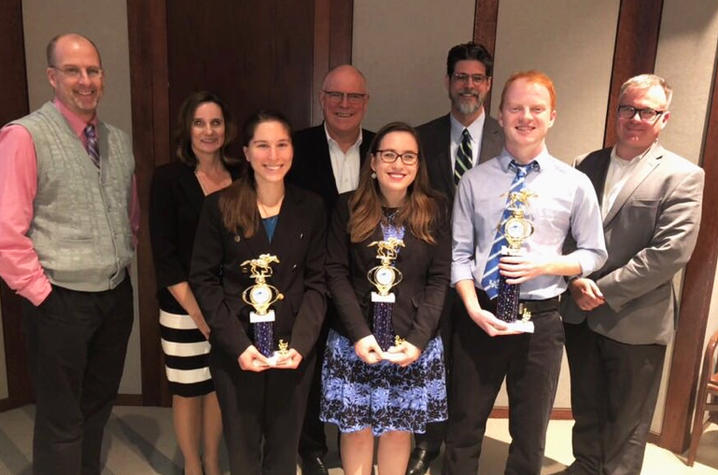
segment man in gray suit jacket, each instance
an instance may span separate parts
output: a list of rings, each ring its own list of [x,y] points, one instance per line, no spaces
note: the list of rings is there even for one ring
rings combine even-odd
[[[493,58],[482,44],[466,43],[453,46],[448,53],[445,83],[451,102],[451,110],[449,114],[441,116],[418,127],[427,164],[427,168],[432,186],[444,194],[451,205],[459,179],[467,169],[499,155],[504,143],[504,133],[496,120],[488,116],[484,109],[484,102],[491,89]],[[407,471],[407,475],[424,475],[431,462],[438,454],[445,435],[445,422],[428,425],[426,434],[415,434],[416,446],[412,454]],[[452,288],[447,294],[441,321],[441,332],[447,360],[446,369],[450,371],[450,353],[451,317],[457,312],[465,312],[464,307]],[[469,162],[464,162],[464,157],[456,158],[463,153]]]
[[[701,168],[665,149],[657,141],[668,120],[672,91],[663,78],[653,75],[641,75],[628,80],[621,88],[617,113],[617,142],[615,147],[592,152],[579,162],[577,168],[589,176],[596,190],[601,206],[608,260],[601,269],[588,277],[572,279],[562,302],[562,308],[571,378],[571,399],[574,419],[573,440],[574,463],[565,471],[572,474],[637,474],[641,471],[646,441],[657,399],[666,347],[673,335],[677,317],[672,277],[688,262],[696,242],[700,220],[704,174]]]

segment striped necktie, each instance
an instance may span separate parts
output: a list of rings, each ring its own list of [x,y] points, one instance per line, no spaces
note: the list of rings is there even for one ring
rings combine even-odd
[[[499,263],[502,253],[502,248],[508,244],[503,232],[503,224],[513,214],[507,206],[503,212],[486,264],[485,270],[481,280],[481,286],[491,300],[495,298],[499,295],[499,285],[501,278],[498,268]],[[509,170],[515,171],[516,174],[508,191],[507,196],[507,203],[511,193],[520,191],[524,188],[526,176],[533,170],[538,170],[539,166],[537,162],[533,161],[526,165],[520,165],[513,160],[509,163]]]
[[[462,131],[462,139],[457,150],[457,154],[454,169],[454,181],[455,185],[458,185],[459,181],[465,172],[472,168],[473,163],[472,156],[471,136],[467,128]]]
[[[94,124],[89,124],[85,127],[84,132],[86,139],[86,148],[87,152],[91,159],[94,165],[98,168],[100,167],[100,156],[98,143]]]

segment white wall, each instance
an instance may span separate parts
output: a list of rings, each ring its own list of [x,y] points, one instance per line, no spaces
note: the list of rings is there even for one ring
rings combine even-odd
[[[119,127],[131,135],[131,106],[126,2],[111,0],[99,0],[91,2],[84,0],[64,0],[60,2],[49,2],[45,0],[23,0],[23,20],[30,110],[36,109],[53,96],[46,74],[45,48],[48,41],[58,33],[76,32],[91,38],[99,48],[106,74],[105,91],[99,110],[100,117],[105,121]],[[140,347],[138,317],[135,321],[129,344],[124,373],[119,392],[123,394],[141,394]],[[138,301],[135,292],[135,309]]]

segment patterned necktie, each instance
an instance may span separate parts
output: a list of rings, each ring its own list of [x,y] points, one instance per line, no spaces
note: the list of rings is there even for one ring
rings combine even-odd
[[[500,277],[498,266],[501,255],[502,248],[508,244],[503,232],[503,223],[513,214],[507,206],[502,215],[486,264],[481,283],[483,289],[492,300],[499,295],[499,285]],[[509,170],[515,171],[516,174],[508,191],[507,196],[507,204],[510,193],[521,191],[524,187],[526,176],[533,170],[538,170],[538,164],[535,160],[526,165],[520,165],[513,160],[509,163]]]
[[[464,173],[472,167],[472,154],[471,137],[467,128],[462,133],[462,140],[457,150],[457,154],[454,169],[454,181],[455,185],[458,185],[459,181]]]
[[[93,124],[89,124],[85,127],[84,132],[86,139],[86,148],[87,152],[91,159],[94,165],[98,168],[100,167],[100,157],[99,148],[95,131],[95,128]]]

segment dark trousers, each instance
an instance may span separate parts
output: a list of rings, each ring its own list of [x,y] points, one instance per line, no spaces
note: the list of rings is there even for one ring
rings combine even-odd
[[[459,297],[454,288],[450,288],[447,292],[440,323],[440,333],[444,347],[444,353],[446,373],[447,393],[448,401],[451,398],[452,384],[451,374],[453,369],[452,360],[453,321],[462,318],[468,318],[465,308],[462,301]],[[426,424],[426,432],[423,434],[414,433],[415,446],[430,452],[438,453],[445,438],[448,424],[448,420],[439,422]]]
[[[314,350],[302,362],[296,370],[271,369],[260,373],[249,372],[241,370],[237,361],[213,350],[210,356],[210,367],[222,414],[223,430],[228,450],[231,473],[235,475],[287,475],[296,473],[298,442],[316,358]]]
[[[312,380],[309,392],[305,415],[301,432],[298,451],[301,458],[305,458],[324,457],[328,450],[324,426],[324,423],[319,420],[321,392],[321,370],[324,358],[324,352],[328,335],[329,325],[325,322],[314,349],[317,356]]]
[[[585,321],[579,325],[565,323],[566,344],[571,380],[571,401],[573,416],[575,420],[572,439],[573,451],[576,460],[569,469],[571,473],[586,474],[640,474],[647,438],[656,403],[661,378],[666,346],[657,344],[633,345],[618,342],[592,331]]]
[[[535,333],[505,336],[490,337],[466,315],[455,321],[453,345],[453,389],[449,402],[449,417],[443,473],[447,475],[477,474],[482,441],[487,421],[505,376],[509,400],[509,430],[512,438],[505,473],[521,475],[539,474],[543,458],[546,431],[556,393],[564,340],[563,326],[558,312],[554,310],[533,314]],[[482,308],[491,309],[488,302],[481,301]]]
[[[99,474],[101,470],[100,456],[104,429],[116,397],[124,366],[127,344],[132,327],[133,315],[132,287],[128,278],[115,289],[99,292],[79,292],[55,286],[44,302],[37,307],[25,300],[23,306],[23,324],[27,339],[28,355],[35,396],[36,408],[33,449],[33,473],[38,474]]]

